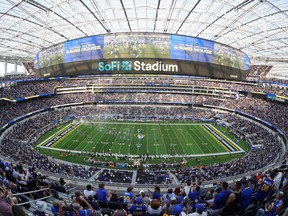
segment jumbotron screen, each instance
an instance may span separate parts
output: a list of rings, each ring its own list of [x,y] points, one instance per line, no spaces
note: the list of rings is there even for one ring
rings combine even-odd
[[[250,59],[245,53],[232,47],[212,41],[188,36],[156,33],[116,33],[118,34],[97,35],[64,42],[40,51],[36,56],[34,62],[34,66],[37,72],[40,77],[67,76],[90,74],[161,74],[180,75],[203,76],[217,78],[244,80],[250,68]]]

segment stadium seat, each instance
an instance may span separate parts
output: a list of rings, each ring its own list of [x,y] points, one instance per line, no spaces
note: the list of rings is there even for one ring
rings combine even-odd
[[[120,209],[122,209],[122,203],[118,202],[110,202],[109,200],[108,204],[108,208],[111,209],[115,210]]]

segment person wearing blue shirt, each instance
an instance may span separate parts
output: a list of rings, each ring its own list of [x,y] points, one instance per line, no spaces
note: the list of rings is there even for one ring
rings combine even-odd
[[[99,184],[99,189],[97,191],[97,196],[98,200],[103,202],[106,203],[108,202],[107,198],[108,198],[110,194],[109,193],[105,188],[105,184]]]
[[[228,184],[227,182],[223,182],[222,184],[221,182],[221,190],[215,197],[213,203],[210,204],[208,211],[210,215],[219,215],[222,211],[225,206],[226,202],[227,198],[228,199],[230,192],[230,190],[228,188]]]
[[[123,198],[123,203],[128,203],[126,204],[130,203],[130,202],[134,195],[132,191],[133,191],[133,187],[131,186],[130,186],[126,189],[128,190],[124,193]]]
[[[195,185],[194,188],[192,186],[190,191],[188,195],[188,196],[191,201],[195,202],[196,200],[199,201],[200,197],[200,187],[199,185]]]
[[[155,186],[154,192],[152,192],[148,189],[149,194],[153,195],[152,196],[152,199],[156,199],[160,201],[161,201],[160,187],[159,186]]]
[[[258,211],[256,215],[257,216],[276,216],[279,212],[280,209],[283,204],[283,202],[282,198],[284,194],[282,191],[278,192],[277,194],[274,202],[270,203],[266,203],[265,208],[266,209],[260,208]]]
[[[129,210],[130,214],[135,214],[133,213],[139,214],[143,214],[143,215],[145,214],[147,209],[146,205],[143,204],[143,201],[141,197],[139,196],[135,198],[135,203],[134,203],[128,208],[128,212]]]
[[[244,187],[242,190],[240,203],[239,204],[239,209],[244,210],[251,204],[252,194],[253,194],[253,190],[249,185],[246,179],[243,183]]]

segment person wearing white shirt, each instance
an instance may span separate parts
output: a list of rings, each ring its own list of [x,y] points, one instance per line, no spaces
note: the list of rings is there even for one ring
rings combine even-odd
[[[93,189],[92,191],[92,187],[89,183],[86,187],[86,188],[83,193],[85,198],[88,199],[89,195],[92,195],[93,198],[96,194],[96,193]]]

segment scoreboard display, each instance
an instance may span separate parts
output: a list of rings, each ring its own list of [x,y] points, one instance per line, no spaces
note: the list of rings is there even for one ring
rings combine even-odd
[[[34,66],[37,72],[40,77],[65,76],[69,76],[87,74],[125,74],[129,73],[146,74],[163,74],[203,76],[227,79],[244,80],[250,69],[250,59],[245,53],[232,47],[212,41],[188,36],[154,33],[119,33],[115,34],[98,35],[67,41],[63,43],[52,46],[39,52],[35,57],[34,62]]]

